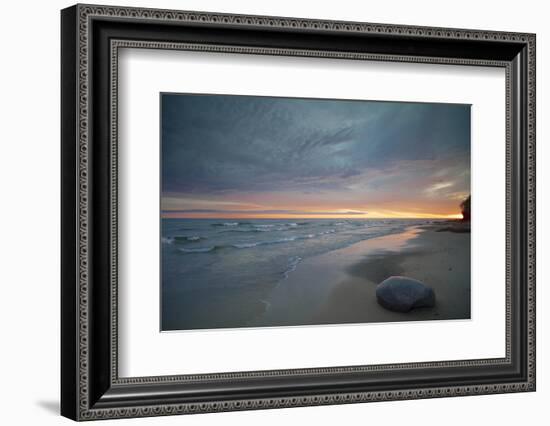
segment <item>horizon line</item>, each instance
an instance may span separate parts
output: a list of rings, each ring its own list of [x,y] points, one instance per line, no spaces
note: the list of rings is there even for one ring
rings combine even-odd
[[[210,217],[178,217],[161,215],[161,219],[171,219],[214,220],[282,220],[317,219],[331,219],[354,220],[377,219],[462,219],[462,214],[450,214],[448,215],[440,215],[418,216],[382,216],[360,217],[355,216],[351,217],[344,217],[340,216],[334,217],[302,217],[304,216],[296,217],[242,217],[226,217],[222,216]]]

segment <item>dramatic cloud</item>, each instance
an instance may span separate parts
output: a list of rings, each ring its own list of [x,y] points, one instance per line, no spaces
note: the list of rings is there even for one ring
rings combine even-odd
[[[242,211],[257,211],[259,215],[278,214],[334,214],[339,211],[377,212],[382,215],[395,215],[399,213],[447,215],[457,211],[457,200],[470,192],[470,107],[466,105],[324,100],[240,96],[164,94],[162,98],[162,207],[164,211],[186,215],[237,214]]]

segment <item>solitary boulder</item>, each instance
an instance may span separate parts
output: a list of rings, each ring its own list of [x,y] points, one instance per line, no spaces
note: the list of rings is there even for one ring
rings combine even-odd
[[[435,304],[435,295],[433,290],[421,282],[411,278],[400,276],[391,276],[378,285],[376,289],[376,295],[378,303],[385,308],[393,311],[402,312],[407,312],[414,308],[421,307],[433,307]]]

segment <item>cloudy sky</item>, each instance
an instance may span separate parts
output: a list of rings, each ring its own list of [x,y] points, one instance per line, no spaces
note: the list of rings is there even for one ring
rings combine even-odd
[[[451,217],[460,213],[459,203],[470,193],[470,105],[327,100],[217,95],[162,94],[162,197],[161,201],[163,217],[247,218],[344,217],[356,218],[381,217]]]

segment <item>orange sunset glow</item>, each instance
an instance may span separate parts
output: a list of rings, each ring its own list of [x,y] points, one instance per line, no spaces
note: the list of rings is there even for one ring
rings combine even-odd
[[[259,214],[252,212],[235,213],[212,216],[211,214],[204,213],[186,214],[180,214],[176,212],[163,212],[163,218],[177,218],[181,219],[185,218],[204,219],[274,219],[364,219],[388,219],[395,218],[422,219],[462,219],[462,213],[443,214],[408,212],[403,212],[373,212],[372,214],[354,215],[332,214],[311,212],[298,215],[284,214]]]

